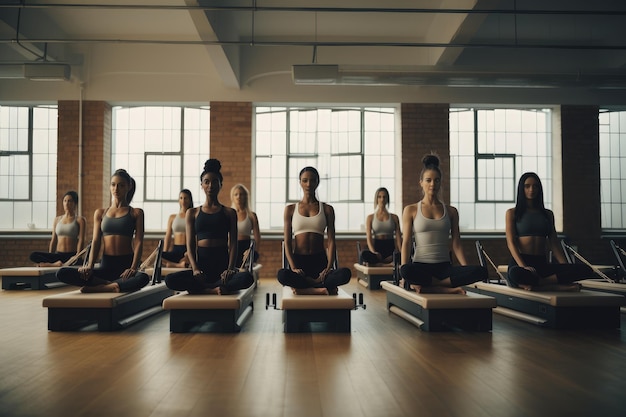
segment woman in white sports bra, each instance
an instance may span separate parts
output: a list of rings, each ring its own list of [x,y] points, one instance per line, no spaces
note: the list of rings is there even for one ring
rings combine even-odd
[[[303,191],[303,196],[300,202],[288,205],[284,212],[284,232],[285,254],[288,264],[288,268],[280,269],[277,275],[278,280],[282,285],[291,287],[296,294],[311,294],[322,295],[337,294],[338,286],[348,283],[351,277],[351,271],[347,268],[341,268],[333,269],[336,248],[335,235],[335,216],[333,207],[318,200],[315,193],[320,181],[319,172],[314,167],[305,167],[300,171],[299,178],[300,185]],[[327,235],[327,248],[324,244],[324,230]]]
[[[363,250],[360,255],[362,261],[370,266],[386,264],[393,262],[393,252],[400,252],[402,244],[400,226],[400,221],[397,215],[388,211],[389,201],[389,193],[386,188],[383,187],[376,189],[374,203],[377,210],[373,213],[368,215],[366,219],[366,233],[368,249]]]
[[[439,198],[442,177],[438,157],[434,155],[426,155],[423,159],[424,166],[420,175],[420,184],[424,196],[418,203],[407,206],[403,212],[403,229],[405,233],[402,248],[400,275],[404,281],[404,287],[418,292],[447,293],[465,294],[462,286],[487,279],[487,269],[481,266],[468,266],[460,241],[459,220],[457,209],[444,204]],[[452,266],[450,250],[451,248],[461,266]],[[411,259],[411,249],[412,245],[411,230],[415,240],[415,252]]]
[[[40,267],[60,267],[77,253],[81,251],[85,244],[86,218],[77,214],[78,196],[77,192],[73,191],[67,191],[63,197],[63,204],[64,214],[55,218],[52,228],[52,237],[49,246],[49,252],[32,252],[29,259]]]
[[[259,256],[258,249],[261,241],[261,237],[257,215],[249,207],[249,190],[242,184],[237,184],[231,188],[230,196],[231,200],[231,207],[236,211],[237,215],[238,243],[238,253],[235,265],[241,267],[245,256],[249,249],[252,237],[255,243],[255,250],[253,256],[253,262],[257,261]]]
[[[186,253],[186,223],[185,219],[187,210],[193,207],[193,200],[191,191],[187,189],[182,189],[179,194],[179,212],[169,216],[164,241],[164,251],[162,254],[162,265],[166,267],[182,268],[189,267],[189,262]]]

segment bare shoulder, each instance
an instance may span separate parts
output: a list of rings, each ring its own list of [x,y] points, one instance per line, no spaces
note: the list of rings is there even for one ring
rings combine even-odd
[[[286,206],[284,211],[285,215],[293,215],[293,214],[295,210],[295,204],[290,204]]]
[[[446,208],[448,211],[449,212],[458,215],[458,211],[455,206],[447,205]]]
[[[106,211],[108,209],[106,208],[99,208],[94,211],[94,218],[97,219],[101,219]]]
[[[407,218],[405,217],[409,216],[414,217],[417,212],[417,203],[413,203],[404,207],[403,212],[403,217]]]
[[[322,203],[323,208],[326,215],[332,214],[334,213],[334,209],[332,205],[326,203]]]

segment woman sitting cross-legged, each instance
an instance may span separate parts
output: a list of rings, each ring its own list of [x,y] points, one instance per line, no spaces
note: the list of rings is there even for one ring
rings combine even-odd
[[[166,276],[165,281],[168,287],[177,291],[187,291],[191,294],[228,294],[252,286],[255,280],[250,272],[235,270],[235,264],[237,253],[237,216],[234,209],[224,206],[219,202],[218,195],[222,187],[223,179],[220,162],[216,159],[210,159],[205,162],[204,170],[201,176],[201,186],[206,198],[202,206],[188,209],[186,213],[186,235],[187,255],[191,266],[191,270],[180,271]]]
[[[292,287],[296,294],[318,294],[322,295],[337,294],[338,286],[348,283],[351,277],[351,271],[347,268],[331,269],[334,263],[336,246],[335,237],[335,217],[333,207],[318,200],[315,194],[320,178],[317,170],[312,167],[305,167],[300,172],[299,181],[304,194],[300,202],[288,205],[284,212],[284,231],[285,255],[290,267],[278,270],[277,280],[284,286]],[[324,234],[325,230],[327,234],[327,251],[324,247]]]
[[[92,245],[87,264],[77,269],[69,267],[61,268],[56,274],[59,281],[72,285],[80,286],[83,292],[129,292],[138,290],[145,286],[150,281],[148,275],[137,270],[140,264],[143,249],[144,227],[144,213],[142,209],[130,207],[130,203],[135,192],[135,181],[124,169],[118,169],[111,178],[110,189],[112,198],[111,207],[97,209],[94,214],[94,224]],[[99,268],[93,268],[102,247],[103,252]]]
[[[516,206],[507,210],[506,215],[506,239],[508,248],[511,254],[511,259],[508,267],[507,282],[509,286],[522,288],[528,290],[579,291],[581,286],[576,281],[594,276],[591,268],[584,264],[568,264],[559,244],[554,223],[554,215],[552,211],[544,207],[543,188],[540,179],[536,173],[528,172],[522,175],[518,183]],[[547,263],[547,250],[551,250],[554,258],[559,263]]]
[[[418,203],[407,206],[403,212],[403,229],[405,233],[402,248],[400,275],[404,281],[405,286],[417,292],[448,293],[466,294],[462,286],[487,279],[487,271],[485,267],[468,265],[461,245],[458,213],[456,209],[441,202],[438,195],[441,187],[441,172],[439,166],[439,159],[434,155],[428,155],[423,158],[424,167],[420,175],[420,183],[424,196]],[[450,245],[456,257],[461,266],[453,266],[450,257]],[[410,257],[412,241],[411,232],[412,230],[416,244],[413,258]]]

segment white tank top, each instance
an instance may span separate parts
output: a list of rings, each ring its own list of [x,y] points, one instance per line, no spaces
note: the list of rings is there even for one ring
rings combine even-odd
[[[413,257],[413,262],[431,263],[450,262],[450,245],[449,243],[451,224],[445,204],[443,216],[439,219],[428,219],[422,215],[421,206],[421,201],[417,203],[417,211],[413,223],[414,238],[416,243],[415,250]]]
[[[244,236],[250,237],[252,232],[252,222],[248,215],[246,213],[246,217],[245,219],[241,221],[237,221],[237,225],[238,233],[239,235]]]
[[[299,214],[299,203],[296,202],[292,219],[292,229],[294,236],[306,232],[314,233],[323,235],[327,225],[325,215],[323,209],[323,204],[320,200],[319,205],[319,211],[317,215],[309,217],[306,217]]]
[[[376,212],[375,214],[374,212],[372,222],[372,230],[375,235],[393,235],[396,229],[395,223],[392,218],[391,214],[389,214],[389,218],[387,220],[383,221],[378,220]]]
[[[172,229],[173,233],[185,233],[186,231],[186,223],[185,216],[182,217],[181,218],[179,214],[176,214],[174,219],[172,223]]]

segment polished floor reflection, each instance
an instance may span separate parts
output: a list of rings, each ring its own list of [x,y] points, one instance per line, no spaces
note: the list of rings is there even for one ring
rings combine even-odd
[[[171,334],[166,312],[119,332],[106,334],[94,332],[54,333],[47,331],[47,311],[40,305],[43,296],[69,290],[65,287],[46,291],[1,291],[0,296],[2,351],[0,362],[0,415],[5,416],[274,416],[378,416],[621,416],[626,408],[626,328],[608,331],[562,331],[543,328],[495,315],[492,333],[425,333],[385,310],[385,291],[367,291],[353,281],[345,290],[364,293],[367,309],[353,311],[351,334],[283,334],[280,311],[265,308],[265,292],[279,292],[275,282],[262,280],[255,296],[255,312],[239,334]]]

